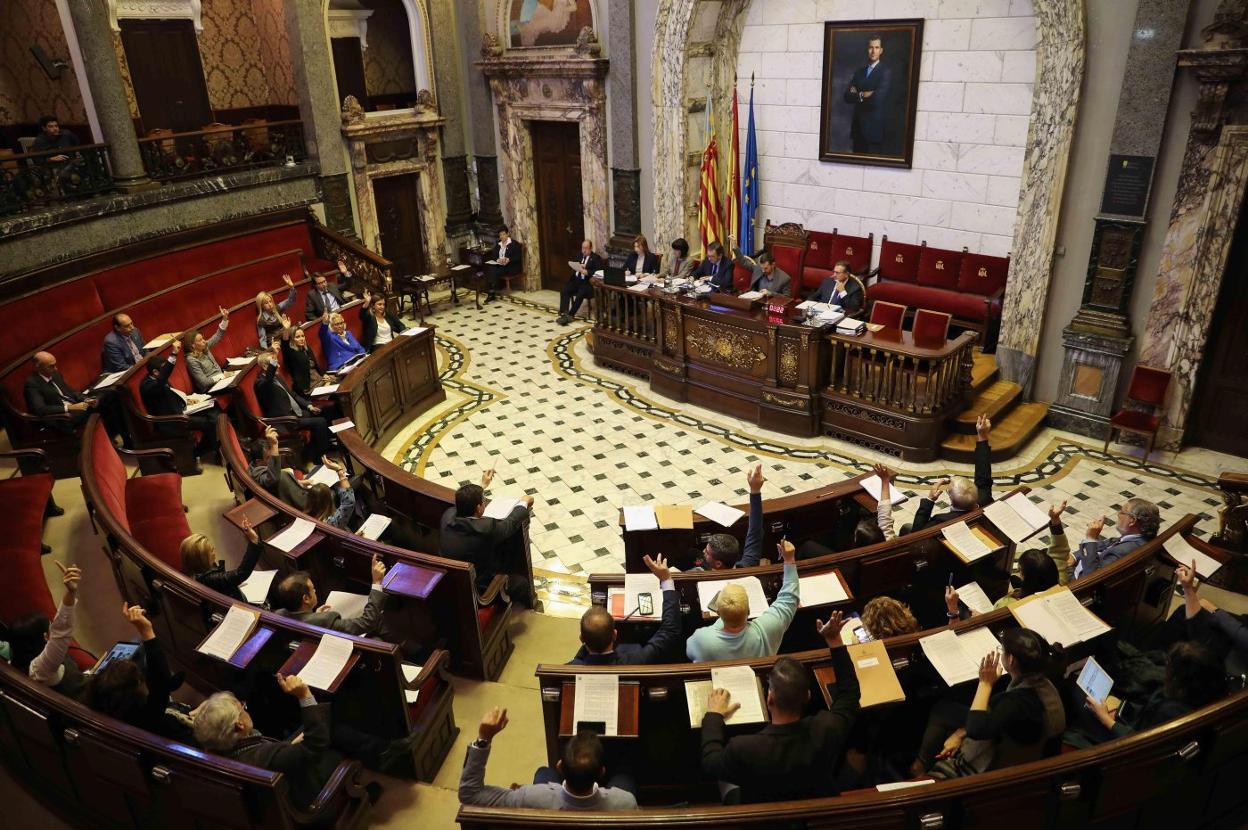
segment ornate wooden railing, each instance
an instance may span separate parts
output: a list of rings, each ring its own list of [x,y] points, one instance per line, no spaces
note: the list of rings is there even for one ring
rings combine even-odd
[[[87,198],[113,189],[113,182],[110,174],[107,144],[93,144],[27,153],[0,156],[0,215],[13,214],[64,202]]]
[[[394,286],[392,262],[367,248],[358,241],[337,232],[317,222],[312,227],[312,237],[313,245],[320,258],[334,263],[345,262],[349,270],[360,284],[352,287],[358,289],[366,288],[375,294],[392,293]]]
[[[965,332],[949,344],[952,348],[922,349],[899,343],[891,344],[837,337],[832,344],[830,387],[841,395],[912,414],[930,415],[959,404],[969,386],[973,357],[972,348],[977,338],[975,332]]]
[[[171,181],[245,169],[302,162],[307,159],[302,122],[298,120],[255,122],[238,126],[224,125],[191,132],[151,134],[138,140],[145,168],[150,178],[161,181]]]
[[[593,311],[596,325],[616,333],[653,344],[658,342],[657,325],[660,301],[658,297],[617,287],[601,285],[595,286]]]

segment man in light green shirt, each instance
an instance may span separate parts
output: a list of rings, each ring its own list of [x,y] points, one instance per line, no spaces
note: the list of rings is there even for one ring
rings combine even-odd
[[[782,586],[775,600],[765,612],[754,620],[748,620],[749,602],[745,590],[736,585],[728,585],[720,594],[717,612],[720,618],[713,624],[699,629],[687,640],[686,653],[692,662],[753,658],[775,655],[778,651],[781,641],[799,606],[799,584],[794,545],[784,541],[777,545],[784,564]]]

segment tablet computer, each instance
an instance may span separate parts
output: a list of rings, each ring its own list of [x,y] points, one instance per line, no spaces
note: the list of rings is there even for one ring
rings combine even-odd
[[[112,662],[132,659],[140,647],[140,643],[123,641],[115,644],[108,652],[103,655],[91,669],[91,673],[97,674]]]
[[[1112,678],[1106,673],[1093,657],[1089,657],[1085,663],[1076,680],[1076,685],[1086,694],[1098,703],[1104,703],[1109,694],[1113,684]]]

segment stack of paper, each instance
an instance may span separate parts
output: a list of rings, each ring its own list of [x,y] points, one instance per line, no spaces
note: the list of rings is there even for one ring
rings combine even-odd
[[[428,327],[421,327],[411,327],[400,332],[400,336],[416,336],[428,330]]]
[[[454,271],[460,271],[467,270],[471,267],[466,264],[461,264],[459,265],[451,266],[449,270]]]
[[[330,384],[328,385],[322,385],[311,390],[310,397],[318,397],[333,394],[337,392],[339,387],[338,384]]]
[[[357,531],[357,535],[372,540],[377,540],[384,531],[388,528],[392,521],[391,518],[380,514],[374,513],[369,516],[361,525]]]
[[[837,324],[836,331],[840,334],[857,335],[862,334],[865,330],[865,324],[864,322],[848,318],[840,320]]]
[[[642,282],[638,282],[628,286],[628,290],[636,292],[641,292],[648,291],[651,285],[650,283]]]
[[[829,308],[820,312],[816,317],[820,322],[828,324],[838,324],[838,329],[840,323],[844,320],[845,316],[843,312]]]
[[[994,650],[1000,651],[1000,644],[987,626],[983,626],[958,635],[952,629],[946,629],[937,634],[921,638],[919,642],[928,660],[948,685],[952,686],[978,677],[980,664],[985,655]]]
[[[879,640],[872,640],[865,643],[848,645],[847,649],[860,685],[860,704],[863,708],[875,705],[904,701],[905,695],[883,642]]]
[[[310,485],[323,484],[327,486],[332,487],[336,485],[338,481],[338,473],[325,465],[319,465],[312,474],[303,479]]]
[[[96,383],[93,388],[97,390],[101,390],[109,387],[113,385],[125,374],[127,370],[123,370],[107,374]]]
[[[882,483],[878,475],[872,475],[861,480],[860,484],[862,488],[878,502],[881,498]],[[906,496],[896,487],[894,482],[890,482],[890,495],[889,500],[891,504],[895,506],[906,500]]]
[[[263,605],[267,597],[273,581],[278,572],[274,570],[261,571],[253,570],[252,574],[238,586],[240,590],[248,602],[257,605]]]
[[[215,393],[223,390],[230,385],[240,372],[236,371],[225,372],[220,380],[219,380],[207,391],[210,393]]]
[[[705,580],[697,582],[697,589],[700,603],[702,608],[709,613],[715,613],[711,608],[719,593],[730,584],[738,585],[744,589],[747,595],[750,607],[748,618],[752,619],[758,617],[766,611],[769,605],[760,580],[753,576],[748,576],[734,579],[712,580]]]
[[[331,610],[337,612],[343,619],[351,619],[359,616],[363,613],[369,596],[341,591],[332,591],[324,598],[324,603],[329,606]]]
[[[847,601],[850,599],[843,586],[838,571],[833,571],[813,576],[803,576],[799,578],[800,607],[805,608]]]
[[[163,334],[156,337],[144,344],[144,350],[152,350],[160,348],[169,343],[175,338],[170,334]]]
[[[920,779],[922,780],[891,782],[889,783],[878,784],[876,788],[878,792],[889,792],[928,785],[936,783],[935,779]]]
[[[725,527],[731,527],[741,518],[747,514],[745,512],[720,502],[709,502],[697,508],[695,512]]]
[[[409,684],[415,680],[423,669],[423,666],[402,663],[401,667],[404,677],[406,683]],[[405,689],[405,696],[407,704],[415,704],[418,700],[419,690],[415,690]]]
[[[284,552],[289,553],[305,541],[315,529],[314,523],[308,519],[297,518],[286,528],[266,541],[268,544]]]
[[[1031,629],[1046,639],[1051,645],[1058,644],[1067,647],[1093,638],[1111,630],[1110,626],[1085,608],[1066,586],[1056,586],[1048,591],[1027,598],[1009,606],[1011,612],[1021,626]]]
[[[350,640],[330,634],[323,634],[314,655],[297,675],[309,686],[324,690],[330,689],[345,667],[352,654],[353,646]]]
[[[969,564],[993,553],[995,549],[991,547],[972,531],[965,521],[950,525],[941,531],[948,546],[965,562]]]
[[[657,517],[654,508],[648,505],[641,505],[637,506],[623,506],[626,531],[641,531],[658,529]]]
[[[734,725],[766,722],[760,679],[749,666],[731,666],[711,670],[711,680],[687,681],[685,685],[687,706],[689,710],[691,727],[700,727],[704,716],[711,691],[716,688],[727,690],[730,695],[730,703],[738,703],[741,707],[724,721]]]
[[[216,400],[210,396],[200,401],[193,397],[190,399],[196,402],[189,403],[183,414],[194,414],[214,408],[216,405]]]
[[[659,527],[663,529],[693,529],[692,507],[686,505],[658,505],[654,509]]]
[[[765,295],[760,291],[747,291],[738,295],[741,300],[753,300],[762,298]]]
[[[652,573],[625,573],[624,586],[625,597],[624,604],[624,614],[631,619],[656,619],[661,616],[662,600],[662,594],[658,577]],[[639,594],[649,594],[652,607],[652,614],[643,614],[640,610]]]
[[[1016,493],[1003,500],[993,502],[984,508],[984,513],[992,523],[1018,545],[1049,524],[1049,518],[1046,512],[1039,509],[1022,493]]]
[[[329,427],[331,433],[337,434],[347,429],[351,429],[355,427],[353,421],[348,420],[343,422],[335,423]]]
[[[984,614],[993,610],[993,604],[977,582],[973,581],[956,589],[960,600],[975,614]]]
[[[259,621],[259,612],[241,605],[232,605],[221,622],[212,633],[197,649],[201,653],[228,661],[253,632]]]
[[[1163,543],[1164,550],[1178,562],[1190,568],[1194,561],[1198,576],[1206,579],[1219,569],[1222,563],[1214,559],[1193,546],[1180,533],[1176,533]]]
[[[254,357],[247,357],[236,357],[227,359],[226,364],[227,368],[235,369],[239,369],[247,367],[254,361]]]
[[[573,731],[578,732],[582,723],[603,723],[605,727],[604,736],[618,736],[619,684],[619,676],[614,674],[577,674],[575,681],[575,694],[573,714]]]
[[[508,517],[514,509],[522,503],[520,498],[507,496],[493,496],[490,500],[483,513],[483,516],[498,519],[504,519]]]

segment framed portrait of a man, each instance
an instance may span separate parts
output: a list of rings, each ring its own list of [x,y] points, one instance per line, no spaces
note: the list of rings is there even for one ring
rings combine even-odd
[[[923,19],[825,22],[819,160],[909,168],[912,164]]]

